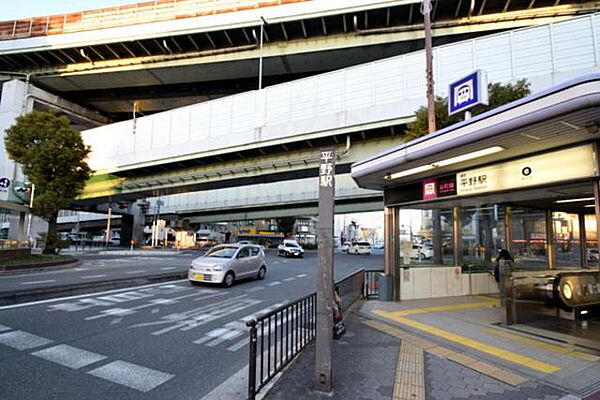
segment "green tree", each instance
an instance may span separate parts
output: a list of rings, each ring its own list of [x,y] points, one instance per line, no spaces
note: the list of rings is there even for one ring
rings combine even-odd
[[[59,117],[52,113],[34,111],[17,118],[16,123],[6,130],[5,147],[10,158],[23,166],[23,172],[35,186],[35,195],[32,213],[47,221],[49,225],[48,232],[45,236],[45,254],[54,254],[60,243],[57,232],[57,218],[59,210],[67,208],[74,199],[82,192],[92,172],[85,161],[91,149],[84,144],[80,133],[71,128],[69,121],[65,116]]]
[[[481,105],[473,107],[471,110],[473,116],[477,115],[524,97],[530,94],[530,85],[525,79],[517,81],[515,84],[508,84],[492,83],[488,85],[489,100],[489,104],[485,106]],[[463,117],[462,113],[452,115],[448,115],[448,99],[436,96],[435,105],[436,127],[438,130],[462,121]],[[428,133],[428,122],[427,107],[422,106],[415,112],[416,120],[409,124],[405,132],[409,139],[420,137]]]

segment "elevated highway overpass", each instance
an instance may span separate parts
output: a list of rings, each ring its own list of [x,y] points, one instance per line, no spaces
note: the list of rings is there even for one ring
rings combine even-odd
[[[101,113],[115,121],[130,119],[134,106],[139,113],[147,114],[256,89],[259,55],[264,55],[264,84],[268,86],[418,50],[423,47],[423,27],[418,0],[163,0],[77,13],[0,22],[0,71],[28,74],[32,83],[56,95]],[[558,21],[599,10],[600,1],[554,0],[446,0],[433,2],[432,20],[435,46],[506,30]],[[259,49],[261,17],[266,21],[263,50]]]
[[[287,193],[289,197],[278,200],[279,204],[316,201],[317,147],[336,143],[342,155],[338,161],[338,173],[342,176],[340,185],[347,199],[375,196],[354,187],[344,187],[343,178],[352,162],[403,142],[404,125],[413,118],[414,111],[425,102],[424,52],[419,51],[311,77],[148,116],[84,131],[83,138],[93,149],[89,165],[98,172],[79,202],[81,207],[112,201],[161,196],[166,205],[183,214],[274,203],[261,198],[266,192]],[[434,51],[436,91],[438,95],[446,96],[447,84],[474,69],[486,70],[490,82],[511,82],[526,77],[535,92],[570,78],[599,69],[600,58],[599,15],[594,14],[562,22],[518,30],[436,47]],[[577,121],[565,121],[565,130],[577,126]],[[538,139],[523,136],[523,145]]]

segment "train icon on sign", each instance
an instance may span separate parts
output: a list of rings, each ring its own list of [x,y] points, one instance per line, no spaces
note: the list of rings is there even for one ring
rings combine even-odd
[[[6,189],[10,187],[11,182],[9,178],[3,177],[1,178],[0,179],[0,189]]]
[[[454,82],[449,85],[449,90],[448,113],[451,115],[459,112],[463,112],[476,105],[481,104],[488,104],[488,97],[487,78],[485,72],[478,70],[459,80]]]
[[[455,106],[459,106],[464,103],[466,103],[474,99],[473,81],[471,80],[463,84],[454,88],[454,100]]]

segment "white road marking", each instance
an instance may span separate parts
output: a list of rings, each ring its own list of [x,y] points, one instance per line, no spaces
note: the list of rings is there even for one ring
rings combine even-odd
[[[135,324],[130,327],[132,328],[156,326],[167,326],[151,333],[156,336],[175,330],[185,331],[193,329],[212,321],[226,316],[260,303],[260,300],[248,299],[246,295],[241,295],[230,299],[182,312],[175,313],[163,316],[158,320],[151,322]]]
[[[0,343],[14,348],[18,350],[24,350],[44,346],[52,342],[52,340],[41,337],[36,335],[21,331],[14,331],[0,334]]]
[[[267,286],[274,286],[282,284],[281,282],[277,281],[267,284]]]
[[[248,367],[245,366],[202,398],[199,400],[219,400],[242,399],[247,398],[248,378]]]
[[[292,281],[296,279],[295,277],[290,277],[292,278],[286,278],[282,280],[286,282]]]
[[[125,316],[133,314],[137,312],[137,311],[129,309],[123,308],[112,308],[114,309],[102,310],[101,314],[89,317],[86,317],[85,320],[93,320],[109,316]]]
[[[300,274],[295,277],[299,278],[302,278],[307,276],[307,274]]]
[[[6,327],[8,326],[0,325],[0,332],[7,331],[7,330],[11,330],[13,328]]]
[[[62,344],[31,353],[32,355],[67,367],[73,369],[78,369],[95,363],[105,359],[105,356],[67,345]]]
[[[79,299],[92,296],[96,296],[102,294],[117,293],[130,290],[130,288],[123,289],[115,289],[103,292],[96,293],[92,294],[86,294],[57,298],[24,303],[12,305],[2,306],[1,305],[0,310],[19,308],[38,305],[43,304],[52,303],[75,299]],[[172,283],[180,283],[187,282],[187,279],[183,279],[181,280],[174,281],[169,284],[161,283],[150,284],[138,287],[138,290],[142,291],[145,290],[154,290],[150,288],[158,287],[169,288],[173,288],[179,290],[186,290],[191,289],[177,286]]]
[[[176,267],[163,267],[159,269],[163,270],[169,270],[176,269]]]
[[[56,280],[40,280],[42,281],[37,281],[23,282],[20,284],[25,285],[29,285],[38,284],[47,283],[56,282]]]
[[[245,290],[245,292],[252,293],[250,292],[255,292],[261,290],[262,290],[266,287],[262,286],[258,286]]]
[[[227,348],[228,351],[233,352],[234,352],[244,347],[249,344],[249,339],[247,336],[246,338],[231,346]]]
[[[91,279],[105,277],[108,275],[102,274],[98,275],[94,275],[86,276],[82,276],[81,279]]]
[[[88,374],[104,379],[108,381],[129,387],[142,392],[147,392],[166,382],[174,377],[174,375],[151,369],[134,364],[119,360],[95,369],[88,372]]]
[[[146,272],[146,270],[136,270],[134,271],[129,271],[125,273],[127,274],[133,274]]]

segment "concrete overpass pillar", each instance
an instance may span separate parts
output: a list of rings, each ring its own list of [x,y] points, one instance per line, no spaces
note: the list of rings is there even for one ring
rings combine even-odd
[[[130,246],[131,240],[134,240],[135,244],[139,246],[139,245],[143,244],[143,232],[145,219],[141,209],[136,202],[129,206],[128,213],[121,216],[121,222],[120,245],[123,246]]]

